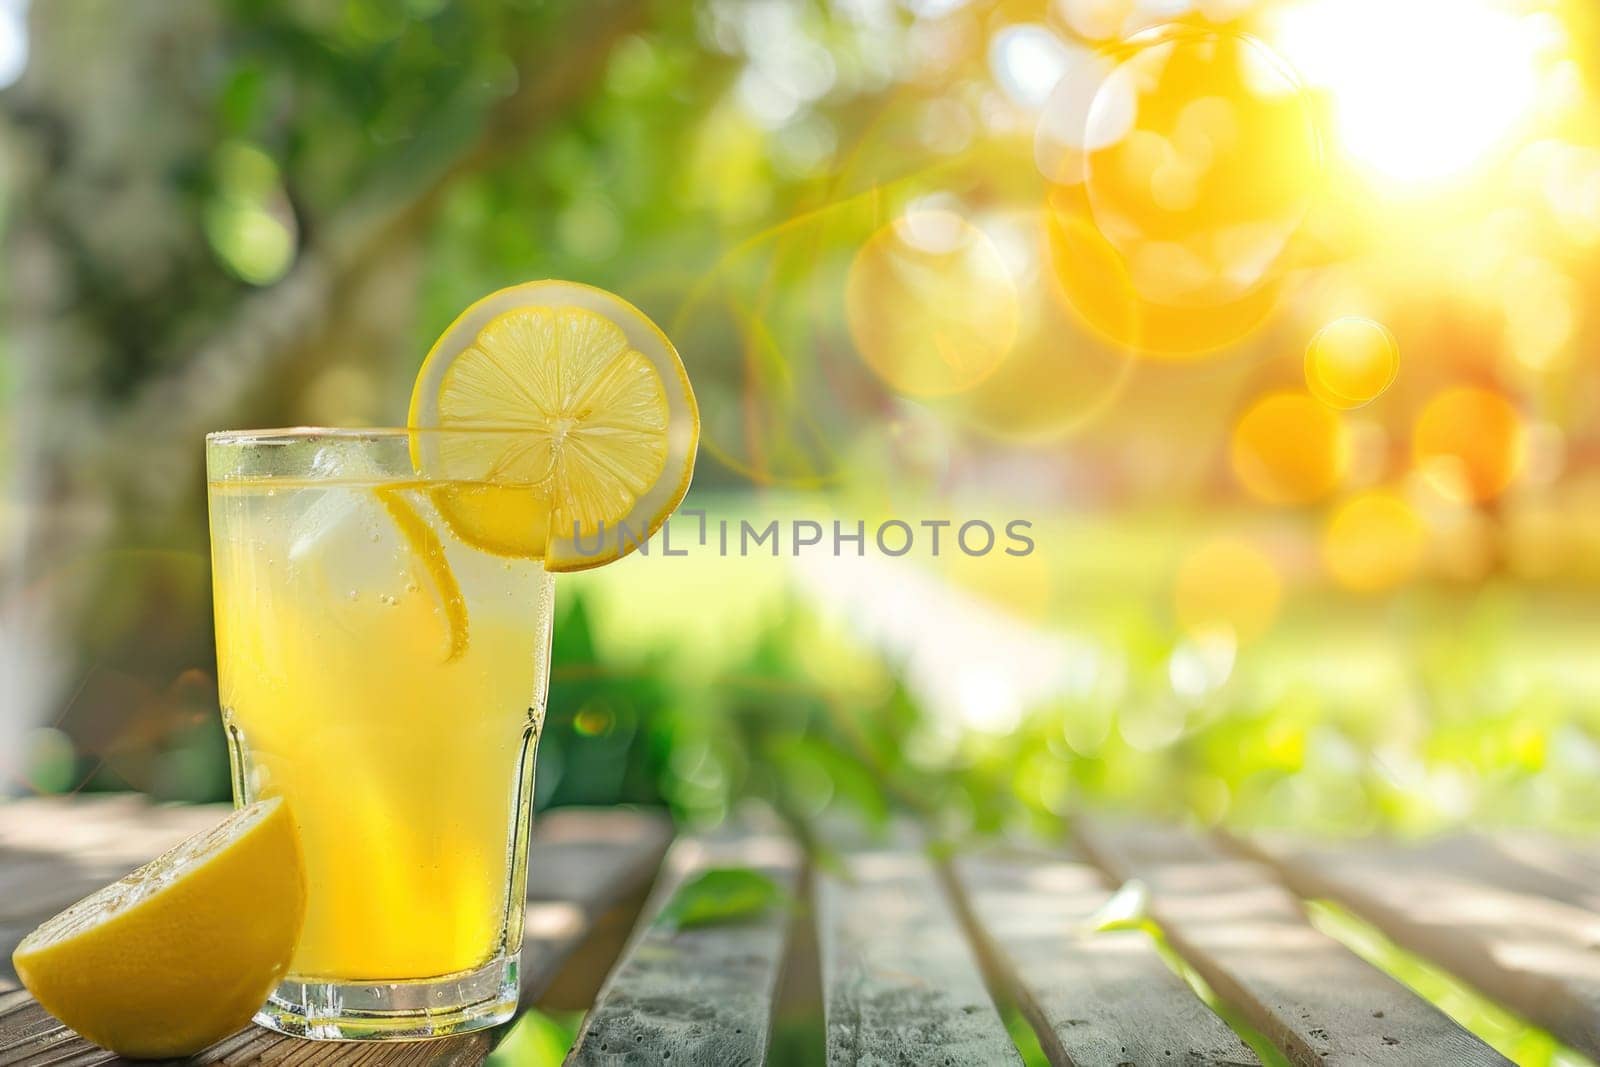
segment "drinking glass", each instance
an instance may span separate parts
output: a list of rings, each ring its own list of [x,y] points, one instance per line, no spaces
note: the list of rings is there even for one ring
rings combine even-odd
[[[540,560],[498,554],[475,533],[490,505],[547,499],[543,483],[508,484],[496,476],[495,459],[520,445],[515,431],[295,429],[214,433],[206,441],[219,688],[236,804],[282,795],[297,827],[309,896],[304,930],[287,977],[255,1019],[271,1029],[312,1038],[409,1038],[464,1032],[501,1023],[515,1012],[536,744],[545,712],[554,587]]]

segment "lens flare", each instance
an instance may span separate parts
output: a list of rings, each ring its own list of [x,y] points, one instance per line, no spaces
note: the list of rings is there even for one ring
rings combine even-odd
[[[854,198],[799,215],[735,245],[685,289],[683,276],[644,280],[630,291],[643,307],[679,305],[668,321],[668,333],[683,350],[698,352],[696,385],[702,407],[701,453],[758,485],[813,488],[838,481],[857,418],[877,418],[877,409],[851,403],[853,398],[878,394],[871,375],[857,359],[843,323],[841,292],[847,261],[828,250],[857,246],[880,224],[872,205]]]
[[[1233,431],[1231,451],[1232,468],[1240,484],[1255,497],[1273,504],[1304,504],[1323,498],[1340,485],[1348,466],[1350,451],[1348,436],[1338,415],[1303,393],[1282,390],[1261,398],[1241,416]]]
[[[926,103],[900,93],[870,120],[813,206],[728,248],[711,269],[689,279],[679,274],[648,279],[662,290],[661,305],[678,295],[678,311],[667,318],[668,333],[683,350],[697,352],[696,388],[701,392],[702,455],[759,485],[809,489],[839,484],[852,476],[853,441],[884,418],[884,380],[856,341],[854,325],[893,375],[902,371],[894,343],[925,340],[947,316],[971,315],[977,331],[988,330],[976,369],[1011,360],[1002,342],[1023,284],[1011,261],[1014,250],[987,226],[998,205],[1037,203],[1037,184],[1021,145],[1007,153],[990,146],[930,161],[914,135]],[[979,279],[933,316],[923,316],[923,300],[943,301],[953,268]],[[908,358],[905,373],[912,388],[940,388],[953,382],[946,368],[940,377],[921,381],[912,372],[923,364]],[[939,268],[901,280],[882,267],[914,265],[927,259]],[[855,299],[883,321],[851,320],[850,299]],[[897,254],[884,259],[880,247],[861,255],[877,238]],[[924,250],[952,246],[942,257]]]
[[[1142,296],[1133,283],[1128,266],[1114,246],[1094,227],[1081,204],[1081,196],[1065,190],[1052,194],[1048,215],[1052,293],[1083,323],[1106,340],[1152,358],[1180,359],[1200,356],[1239,342],[1259,328],[1276,305],[1281,286],[1273,279],[1237,299],[1203,307],[1183,307],[1160,303]]]
[[[988,236],[954,212],[938,208],[914,208],[874,233],[857,253],[846,279],[846,309],[851,336],[865,363],[892,389],[911,397],[947,396],[966,391],[991,374],[1010,351],[1018,332],[1018,292],[997,248]]]
[[[1224,536],[1207,541],[1188,555],[1179,567],[1174,588],[1174,608],[1178,624],[1190,635],[1208,637],[1225,633],[1241,644],[1259,636],[1268,629],[1278,613],[1284,586],[1277,566],[1269,556],[1252,542],[1238,537]]]
[[[1398,346],[1392,333],[1384,326],[1370,319],[1352,316],[1334,320],[1321,328],[1308,346],[1305,358],[1305,379],[1312,394],[1332,408],[1353,409],[1366,405],[1386,391],[1396,376],[1399,363]]]
[[[1014,272],[1020,296],[1020,325],[1016,345],[995,371],[971,389],[941,405],[941,410],[988,436],[1008,442],[1035,444],[1055,440],[1090,427],[1111,410],[1133,375],[1137,362],[1122,344],[1110,345],[1085,327],[1041,278],[1040,266],[1050,260],[1046,218],[1038,211],[1017,211],[1002,217],[1022,246],[1026,271]]]
[[[1276,305],[1292,239],[1309,211],[1322,169],[1316,126],[1299,86],[1284,64],[1259,40],[1232,32],[1171,25],[1139,34],[1103,54],[1067,56],[1070,62],[1039,117],[1034,143],[1035,162],[1051,182],[1052,254],[1059,293],[1087,324],[1111,340],[1152,356],[1193,356],[1236,343],[1259,326]]]
[[[1511,486],[1521,472],[1526,458],[1526,431],[1519,411],[1507,398],[1495,390],[1477,386],[1458,386],[1441,391],[1426,404],[1413,426],[1413,458],[1425,478],[1442,495],[1461,502],[1481,503],[1494,499]]]
[[[1104,40],[1122,31],[1136,14],[1134,0],[1057,0],[1056,8],[1063,19],[1076,35],[1087,40]]]
[[[1405,498],[1389,490],[1374,490],[1346,500],[1330,517],[1321,542],[1322,563],[1330,576],[1340,585],[1355,592],[1372,593],[1392,589],[1411,579],[1420,567],[1427,547],[1427,532],[1423,520]]]
[[[1118,63],[1098,86],[1088,110],[1083,144],[1089,149],[1083,157],[1082,182],[1095,225],[1127,263],[1132,283],[1143,298],[1182,307],[1202,307],[1233,302],[1281,271],[1286,245],[1308,212],[1320,169],[1320,150],[1315,125],[1297,82],[1282,61],[1258,40],[1238,33],[1170,27],[1137,35],[1116,56]],[[1120,138],[1108,132],[1127,127]]]
[[[805,347],[786,346],[770,323],[761,317],[761,304],[739,291],[742,285],[717,279],[686,299],[673,321],[673,338],[687,349],[703,353],[701,376],[706,384],[696,386],[703,406],[701,452],[758,485],[813,488],[836,480],[841,462],[839,425],[827,417],[847,414],[843,405],[807,405],[801,383],[828,382],[830,347],[824,334]],[[854,359],[837,361],[854,367]]]

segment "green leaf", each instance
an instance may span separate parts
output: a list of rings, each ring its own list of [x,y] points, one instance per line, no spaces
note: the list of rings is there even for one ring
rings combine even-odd
[[[486,1060],[486,1067],[559,1067],[576,1037],[582,1014],[562,1012],[548,1013],[528,1008],[511,1026],[499,1044]]]
[[[774,907],[787,906],[788,896],[771,878],[757,871],[746,868],[713,868],[703,872],[680,887],[657,920],[681,930],[737,922],[757,917]]]
[[[1131,879],[1123,884],[1110,898],[1086,920],[1085,925],[1088,929],[1098,932],[1144,928],[1149,921],[1149,890],[1145,883],[1138,879]]]

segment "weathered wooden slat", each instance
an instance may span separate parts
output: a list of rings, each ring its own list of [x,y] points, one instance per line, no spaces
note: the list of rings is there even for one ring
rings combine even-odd
[[[133,793],[91,793],[53,796],[30,796],[0,801],[0,849],[67,851],[84,855],[102,853],[113,856],[143,852],[148,854],[152,843],[171,842],[211,826],[231,809],[225,804],[186,805],[153,803],[145,796]]]
[[[11,979],[10,952],[26,933],[48,916],[221,819],[229,809],[224,805],[153,805],[131,794],[103,794],[78,797],[33,797],[0,802],[0,951],[0,977]]]
[[[765,874],[791,897],[798,892],[802,870],[800,850],[778,831],[727,832],[712,836],[680,838],[669,851],[654,893],[631,943],[606,982],[566,1062],[570,1065],[675,1064],[758,1064],[764,1062],[771,1027],[773,1002],[792,920],[786,909],[776,907],[746,921],[676,929],[659,916],[680,887],[704,871],[727,867],[751,868]]]
[[[613,809],[560,810],[536,818],[530,852],[521,972],[524,1003],[532,1003],[546,988],[598,919],[632,896],[642,897],[655,877],[673,836],[670,821],[658,813]]]
[[[1172,1064],[1189,1066],[1257,1064],[1257,1057],[1163,960],[1147,932],[1135,929],[1095,930],[1095,917],[1114,894],[1098,870],[1068,853],[1017,847],[991,847],[953,859],[950,871],[987,955],[1035,1030],[1050,1062],[1061,1067],[1082,1064]]]
[[[595,919],[646,890],[670,841],[671,825],[660,815],[622,810],[561,810],[536,818],[529,862],[529,888],[521,972],[524,1003],[533,1003],[585,937]],[[81,809],[82,826],[76,825],[71,807],[54,802],[20,802],[46,813],[47,825],[67,843],[61,866],[67,880],[84,878],[82,867],[73,867],[71,849],[82,848],[98,862],[117,867],[107,878],[117,876],[220,816],[226,809],[161,809],[130,799],[87,802]],[[387,1067],[474,1065],[482,1061],[493,1044],[487,1033],[433,1042],[354,1046],[302,1041],[252,1026],[206,1050],[193,1061],[202,1064],[249,1064],[305,1067],[352,1060]],[[49,1016],[24,992],[0,994],[0,1067],[83,1067],[117,1061],[113,1055],[82,1040]],[[43,841],[41,824],[9,816],[8,805],[0,808],[0,837],[12,851],[37,859]],[[54,902],[26,928],[107,879],[99,877],[93,884]],[[0,887],[6,884],[7,854],[0,853]],[[149,814],[159,831],[142,824],[141,813]],[[30,899],[42,901],[50,896],[43,892]],[[122,850],[116,841],[135,841]]]
[[[1592,866],[1582,847],[1565,846],[1552,840],[1531,836],[1486,836],[1475,834],[1456,834],[1416,842],[1374,841],[1367,843],[1401,870],[1420,872],[1444,869],[1477,883],[1516,893],[1548,897],[1586,910],[1600,912],[1600,866]],[[1280,837],[1263,837],[1259,844],[1276,846],[1279,851],[1293,850],[1296,843]]]
[[[1600,844],[1592,838],[1573,840],[1532,833],[1497,833],[1491,837],[1475,834],[1459,839],[1483,856],[1492,869],[1508,859],[1534,875],[1534,891],[1600,913]]]
[[[888,1064],[940,1065],[1021,1063],[1020,1058],[984,983],[980,965],[932,865],[910,832],[901,832],[891,842],[878,845],[856,843],[839,851],[843,870],[817,873],[815,881],[817,933],[822,973],[827,1062],[836,1067]]]
[[[1366,963],[1344,946],[1309,925],[1300,906],[1264,864],[1230,854],[1214,842],[1183,831],[1144,824],[1081,819],[1075,825],[1079,841],[1093,860],[1116,879],[1141,879],[1150,890],[1152,914],[1174,946],[1223,999],[1227,1000],[1295,1063],[1308,1067],[1347,1064],[1431,1067],[1509,1063],[1503,1057],[1404,986]]]
[[[1557,881],[1520,863],[1488,842],[1459,838],[1413,848],[1394,845],[1305,850],[1264,842],[1248,846],[1277,867],[1290,887],[1303,895],[1329,897],[1375,925],[1399,945],[1433,961],[1591,1057],[1600,1057],[1600,913],[1560,900],[1592,897],[1584,886]]]
[[[30,997],[25,994],[6,1004],[0,1017],[0,1063],[8,1063],[56,1045],[76,1040],[74,1035],[63,1027]]]

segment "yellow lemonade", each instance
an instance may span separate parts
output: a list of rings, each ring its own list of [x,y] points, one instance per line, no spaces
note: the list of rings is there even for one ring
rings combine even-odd
[[[459,541],[434,504],[453,490],[436,485],[357,475],[349,478],[213,478],[210,491],[219,684],[238,800],[283,796],[298,830],[307,879],[309,907],[290,977],[307,982],[410,980],[465,972],[519,948],[533,756],[543,715],[552,604],[550,580],[539,560],[499,557]]]
[[[549,574],[598,567],[623,557],[661,526],[689,489],[698,442],[699,412],[681,358],[659,328],[623,298],[583,284],[544,279],[502,289],[469,306],[438,338],[417,374],[405,427],[224,431],[206,440],[220,699],[230,748],[236,803],[281,796],[298,836],[306,878],[306,924],[288,974],[254,1017],[261,1026],[312,1039],[401,1039],[464,1033],[502,1024],[516,1013],[535,755],[548,686],[553,590]]]

